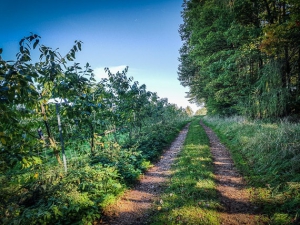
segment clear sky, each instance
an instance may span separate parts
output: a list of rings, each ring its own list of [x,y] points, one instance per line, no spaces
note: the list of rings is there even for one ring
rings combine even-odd
[[[128,76],[133,76],[135,81],[139,81],[140,84],[146,84],[148,91],[155,92],[162,98],[168,98],[170,103],[174,103],[185,108],[188,104],[195,111],[197,107],[189,103],[185,96],[188,89],[182,87],[177,79],[177,74],[179,51],[182,43],[178,32],[179,26],[182,22],[181,13],[182,0],[72,0],[33,0],[29,1],[19,0],[1,0],[0,13],[0,48],[3,48],[2,59],[7,60],[14,60],[17,52],[20,39],[33,33],[38,34],[41,38],[40,43],[55,49],[59,47],[59,52],[64,56],[73,45],[75,40],[81,40],[83,43],[81,52],[77,53],[76,62],[84,64],[88,62],[93,68],[97,78],[105,76],[104,67],[109,67],[111,71],[122,70],[125,66],[129,66]]]

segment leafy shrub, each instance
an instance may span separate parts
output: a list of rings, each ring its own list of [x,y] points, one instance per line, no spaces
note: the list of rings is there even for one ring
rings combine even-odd
[[[71,171],[66,175],[60,173],[56,174],[52,174],[52,179],[50,183],[47,179],[38,179],[29,181],[24,187],[18,197],[19,201],[10,201],[2,216],[2,224],[13,224],[21,222],[24,224],[86,224],[100,217],[100,209],[111,201],[112,198],[119,195],[124,190],[124,186],[118,180],[119,176],[115,167],[105,167],[101,165],[94,165],[75,169]]]
[[[137,180],[138,178],[145,169],[144,165],[147,165],[143,156],[139,150],[138,152],[135,148],[125,149],[121,148],[121,146],[116,143],[109,142],[102,150],[97,152],[95,156],[93,156],[92,160],[92,164],[101,163],[99,164],[115,167],[120,175],[120,179],[124,181],[129,184]]]
[[[139,143],[138,149],[141,150],[146,159],[149,160],[154,161],[158,159],[162,152],[171,142],[176,136],[180,130],[183,126],[183,124],[178,124],[177,125],[169,123],[171,124],[158,124],[152,125],[150,129],[146,131],[144,135],[141,139]],[[186,124],[185,122],[184,125]]]

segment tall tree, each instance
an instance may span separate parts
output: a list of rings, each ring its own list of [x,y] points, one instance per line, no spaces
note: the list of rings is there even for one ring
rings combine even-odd
[[[188,86],[190,90],[188,96],[190,100],[200,103],[205,103],[209,113],[228,114],[238,113],[254,117],[262,117],[281,116],[299,113],[299,85],[299,50],[299,26],[299,2],[294,0],[277,1],[259,0],[238,0],[232,1],[208,0],[204,1],[184,0],[182,13],[183,23],[180,27],[179,32],[183,41],[180,51],[180,63],[178,71],[178,78],[183,86]]]

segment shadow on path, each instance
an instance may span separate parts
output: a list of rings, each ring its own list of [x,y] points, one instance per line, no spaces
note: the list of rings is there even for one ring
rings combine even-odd
[[[220,201],[224,210],[224,211],[220,213],[221,224],[231,225],[236,225],[247,224],[251,225],[258,224],[264,224],[260,221],[260,217],[255,210],[256,210],[255,206],[250,203],[250,196],[246,189],[246,185],[245,182],[234,166],[234,164],[229,152],[228,151],[225,146],[220,143],[220,141],[213,131],[208,127],[204,125],[201,120],[200,123],[204,129],[210,141],[210,147],[214,162],[214,170],[215,178],[217,185],[217,190],[219,194]]]

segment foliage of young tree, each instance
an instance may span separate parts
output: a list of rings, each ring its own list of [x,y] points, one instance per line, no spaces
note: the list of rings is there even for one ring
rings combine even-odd
[[[202,116],[207,114],[207,109],[204,107],[203,107],[199,109],[195,112],[195,115],[202,115]]]
[[[227,115],[234,114],[242,114],[257,118],[282,116],[300,113],[299,102],[300,86],[300,25],[299,2],[295,0],[284,0],[280,1],[266,0],[237,0],[233,1],[207,0],[203,1],[185,0],[182,13],[183,23],[180,27],[179,32],[183,41],[180,51],[180,64],[178,70],[178,78],[182,85],[190,88],[189,96],[191,100],[200,103],[205,103],[209,113],[223,114]]]
[[[20,40],[20,50],[15,61],[6,61],[1,58],[2,49],[0,49],[0,178],[0,190],[0,224],[20,223],[27,224],[47,224],[51,223],[64,224],[88,224],[100,216],[101,207],[123,191],[125,185],[134,182],[149,165],[151,160],[158,158],[163,149],[169,144],[182,126],[186,123],[188,116],[184,109],[168,103],[168,99],[161,99],[154,93],[147,91],[145,84],[141,85],[131,77],[127,76],[128,68],[113,75],[107,67],[108,78],[95,81],[92,68],[88,63],[82,67],[74,61],[77,52],[81,50],[81,42],[77,41],[64,57],[56,50],[40,44],[40,36],[33,34]],[[38,62],[32,63],[31,51],[39,49],[40,55]]]
[[[187,106],[185,110],[188,115],[191,116],[194,114],[194,113],[191,107],[189,106]]]

